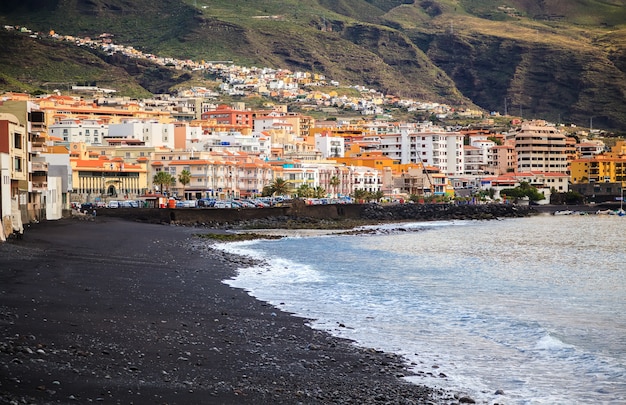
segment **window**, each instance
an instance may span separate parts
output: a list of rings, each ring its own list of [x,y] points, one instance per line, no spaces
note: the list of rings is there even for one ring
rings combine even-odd
[[[15,134],[14,132],[14,148],[18,149],[22,149],[22,134],[16,132]]]
[[[22,170],[22,161],[21,157],[14,157],[14,171],[19,172],[23,171]]]

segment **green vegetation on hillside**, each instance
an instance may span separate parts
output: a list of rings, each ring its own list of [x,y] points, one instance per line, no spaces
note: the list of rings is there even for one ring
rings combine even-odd
[[[112,33],[115,43],[132,45],[145,52],[194,60],[232,60],[239,65],[283,67],[320,73],[345,85],[361,84],[392,94],[504,112],[504,105],[522,112],[523,116],[544,118],[562,122],[585,123],[592,115],[597,125],[626,130],[626,0],[556,0],[548,2],[525,0],[505,0],[498,2],[483,0],[325,0],[311,1],[289,0],[249,0],[242,2],[219,0],[191,0],[135,1],[109,0],[71,1],[24,0],[3,2],[0,6],[0,23],[25,26],[45,32],[51,29],[63,34],[94,36],[104,32]],[[198,78],[193,75],[181,75],[143,66],[139,75],[122,62],[107,68],[110,62],[98,54],[95,61],[80,53],[74,65],[70,56],[48,57],[58,52],[55,44],[39,44],[45,51],[19,57],[0,68],[0,89],[20,87],[24,90],[40,87],[41,83],[86,80],[125,86],[124,93],[131,94],[160,90]],[[4,60],[23,45],[4,44],[0,46]],[[122,84],[113,79],[117,76],[130,79]]]

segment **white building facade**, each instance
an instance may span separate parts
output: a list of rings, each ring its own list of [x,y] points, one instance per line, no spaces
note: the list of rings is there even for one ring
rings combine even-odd
[[[414,163],[437,167],[441,172],[451,176],[458,176],[464,174],[464,167],[463,134],[456,132],[448,132],[438,127],[420,127],[410,124],[400,126],[400,133],[381,135],[381,150],[385,156],[399,160],[401,164]]]
[[[175,144],[175,124],[166,124],[151,120],[147,121],[139,120],[126,120],[118,124],[110,124],[108,134],[105,138],[107,140],[133,140],[143,142],[146,146],[155,147],[165,147],[173,149]]]
[[[72,143],[83,143],[87,145],[101,145],[104,137],[108,136],[108,125],[99,120],[87,119],[83,120],[77,119],[63,119],[53,124],[48,127],[49,135],[61,139],[61,142],[69,144]]]

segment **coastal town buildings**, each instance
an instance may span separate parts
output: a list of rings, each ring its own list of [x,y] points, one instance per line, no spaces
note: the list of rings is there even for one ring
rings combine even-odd
[[[69,155],[72,173],[72,184],[71,201],[76,203],[89,202],[99,202],[104,203],[112,199],[134,199],[148,190],[147,171],[147,158],[139,158],[134,162],[118,156],[112,156],[98,153],[81,143],[70,144],[70,151]]]
[[[27,195],[29,174],[28,169],[28,157],[27,142],[28,136],[25,125],[19,121],[15,115],[7,113],[0,113],[0,217],[3,227],[0,237],[2,241],[15,230],[22,231],[22,212]]]
[[[617,156],[600,155],[590,158],[583,158],[574,160],[571,164],[571,178],[573,183],[604,182],[626,182],[626,156]]]
[[[464,156],[463,152],[464,138],[460,132],[451,132],[439,127],[429,124],[417,124],[407,123],[399,126],[399,133],[390,133],[380,134],[381,140],[380,148],[385,156],[399,160],[401,164],[414,163],[419,163],[436,167],[442,172],[451,176],[461,176],[464,172]]]
[[[173,121],[168,110],[151,110],[143,108],[137,101],[126,99],[118,99],[121,104],[117,105],[113,105],[106,102],[101,105],[88,101],[76,96],[55,95],[51,95],[31,100],[36,103],[43,114],[45,119],[44,125],[48,127],[56,122],[65,119],[88,119],[100,121],[106,124],[113,124],[122,122],[122,120],[131,118],[144,119],[149,119],[164,123]]]
[[[623,183],[623,145],[607,155],[601,142],[586,139],[577,144],[557,127],[544,121],[513,122],[515,129],[505,135],[483,128],[491,123],[484,119],[479,129],[448,128],[429,122],[396,121],[385,112],[385,106],[401,106],[410,112],[423,111],[444,119],[453,109],[441,104],[402,99],[360,86],[351,86],[357,95],[344,96],[333,89],[340,83],[327,80],[323,75],[282,69],[240,67],[229,61],[198,62],[159,57],[113,43],[109,37],[94,39],[66,37],[50,34],[50,38],[77,43],[180,69],[199,69],[216,78],[218,91],[200,87],[179,90],[177,95],[164,94],[137,101],[91,86],[74,86],[78,94],[64,94],[59,90],[37,98],[18,93],[4,94],[0,108],[3,139],[0,154],[2,216],[14,199],[23,221],[58,218],[70,202],[103,202],[115,198],[131,199],[157,191],[187,199],[211,198],[226,199],[258,195],[273,179],[284,178],[294,191],[303,186],[324,188],[328,196],[346,197],[358,190],[384,194],[387,200],[405,199],[412,195],[454,198],[456,186],[468,193],[492,188],[496,190],[529,182],[547,196],[549,191],[567,192],[570,169],[573,183]],[[249,108],[242,100],[228,104],[219,99],[223,94],[248,97],[271,96],[262,108]],[[321,120],[287,109],[289,102],[326,114],[329,119]],[[162,170],[172,175],[177,181],[159,191],[152,178]],[[356,118],[345,119],[331,116],[338,111],[354,111]],[[481,111],[456,110],[458,116],[481,116]],[[178,178],[184,170],[192,174],[189,183],[182,184]]]
[[[5,149],[9,155],[12,176],[17,181],[12,181],[11,192],[12,198],[16,199],[22,222],[32,222],[47,219],[46,208],[49,201],[62,199],[60,195],[51,196],[48,187],[48,165],[42,155],[47,152],[45,115],[37,104],[18,94],[15,99],[0,101],[0,114],[4,114],[7,121],[11,123],[12,131],[6,126],[5,140]],[[25,128],[23,132],[16,129],[21,127]]]
[[[493,146],[490,151],[489,159],[489,163],[486,167],[486,173],[494,175],[501,175],[507,173],[515,172],[517,168],[517,154],[515,146],[515,140],[505,140],[503,144]]]
[[[135,118],[130,119],[125,119],[118,123],[108,125],[108,132],[104,138],[107,143],[138,143],[150,146],[154,146],[172,148],[184,148],[186,144],[186,133],[184,125],[176,125],[173,123],[163,123],[152,119],[148,120]],[[179,127],[179,131],[175,130]]]
[[[65,143],[84,143],[90,145],[98,145],[102,144],[104,139],[108,134],[108,128],[110,127],[101,120],[87,119],[61,119],[48,126],[48,134],[52,137],[58,138]]]
[[[568,139],[568,137],[554,126],[540,120],[523,122],[520,127],[514,134],[515,144],[515,148],[517,156],[517,172],[549,172],[568,173],[569,167],[569,160],[575,156],[575,140]]]
[[[591,158],[602,153],[606,150],[606,146],[603,141],[599,140],[593,140],[583,139],[575,145],[576,150],[578,158]]]

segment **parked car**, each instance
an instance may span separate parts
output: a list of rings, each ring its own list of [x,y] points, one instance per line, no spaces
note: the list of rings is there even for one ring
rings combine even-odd
[[[215,208],[233,208],[232,203],[228,201],[216,201],[214,205]]]
[[[198,207],[212,207],[215,205],[216,201],[215,199],[201,199],[199,200],[198,201]]]
[[[120,206],[119,202],[117,201],[109,201],[108,205],[107,203],[107,208],[119,208]]]

